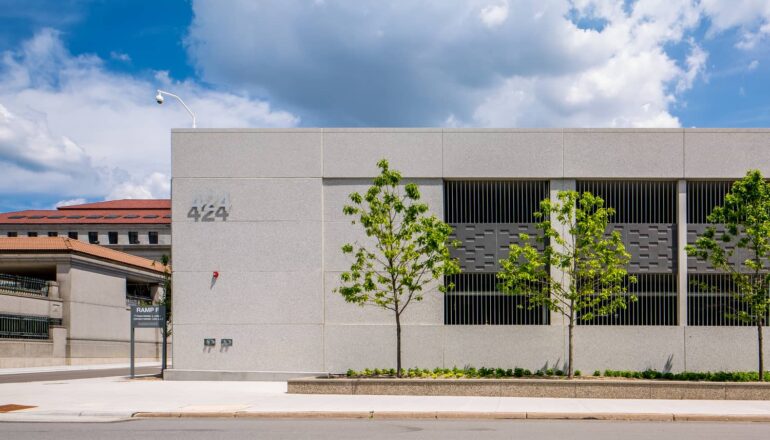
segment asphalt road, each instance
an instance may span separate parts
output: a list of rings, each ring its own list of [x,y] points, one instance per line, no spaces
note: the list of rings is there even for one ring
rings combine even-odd
[[[665,439],[688,440],[730,439],[734,440],[770,438],[770,424],[752,423],[647,422],[498,420],[469,421],[391,420],[239,420],[208,419],[168,420],[139,420],[111,423],[0,423],[0,438],[17,439],[38,439],[75,440],[108,439],[112,440],[135,439],[193,440],[202,439],[334,439],[431,439],[450,440],[509,439],[608,440]]]
[[[112,369],[104,369],[82,370],[44,372],[12,374],[6,374],[0,375],[0,383],[14,383],[61,380],[121,376],[128,376],[130,372],[129,368],[116,368]],[[160,367],[138,367],[134,370],[136,375],[151,375],[160,373]]]

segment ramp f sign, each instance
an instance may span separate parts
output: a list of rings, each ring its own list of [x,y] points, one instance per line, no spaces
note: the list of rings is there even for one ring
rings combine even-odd
[[[131,306],[131,313],[130,346],[130,377],[134,379],[135,373],[135,328],[164,328],[166,317],[165,305],[159,305],[157,306]],[[166,337],[164,331],[164,338]]]
[[[131,328],[163,328],[166,319],[165,306],[163,305],[156,306],[131,306]]]

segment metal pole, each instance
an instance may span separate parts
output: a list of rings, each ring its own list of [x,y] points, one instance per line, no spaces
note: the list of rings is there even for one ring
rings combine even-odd
[[[134,348],[135,342],[135,330],[132,324],[130,335],[130,377],[132,380],[135,376],[135,346]]]
[[[167,367],[167,334],[168,326],[167,321],[164,324],[163,332],[162,349],[162,359],[161,376]]]

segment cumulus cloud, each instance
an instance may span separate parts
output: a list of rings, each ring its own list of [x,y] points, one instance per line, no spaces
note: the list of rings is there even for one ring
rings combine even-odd
[[[501,3],[489,5],[482,8],[479,15],[483,23],[488,27],[493,28],[498,26],[505,22],[508,17],[509,9],[509,5],[507,0],[503,0]]]
[[[167,197],[169,193],[170,144],[169,131],[171,127],[189,127],[190,117],[178,103],[169,100],[165,106],[158,106],[153,98],[156,88],[165,88],[179,94],[197,112],[199,127],[256,127],[295,126],[300,120],[288,112],[274,110],[269,103],[248,96],[205,88],[194,82],[172,80],[166,72],[158,72],[145,78],[110,72],[103,60],[93,55],[73,55],[63,44],[57,31],[45,28],[16,50],[3,53],[0,58],[0,170],[0,186],[13,189],[14,193],[48,193],[66,198],[79,197],[95,198],[110,197]]]
[[[194,18],[187,40],[188,53],[205,79],[214,84],[226,84],[263,95],[303,116],[305,122],[335,125],[519,125],[639,126],[648,124],[670,126],[680,124],[671,112],[704,73],[708,54],[690,35],[703,19],[703,8],[694,1],[641,0],[634,2],[599,0],[487,0],[427,2],[340,1],[314,5],[300,0],[289,0],[260,9],[247,0],[234,1],[227,9],[210,0],[194,0]],[[689,46],[688,56],[679,60],[668,53],[669,46]]]

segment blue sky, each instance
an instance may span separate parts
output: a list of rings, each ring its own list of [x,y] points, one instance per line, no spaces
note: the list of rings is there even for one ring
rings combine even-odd
[[[770,44],[770,0],[538,0],[445,0],[441,1],[309,0],[260,1],[248,0],[0,0],[0,210],[48,208],[60,203],[121,198],[168,197],[169,185],[169,128],[189,126],[189,118],[176,102],[158,107],[153,98],[156,87],[178,92],[195,111],[201,127],[352,126],[589,127],[762,127],[770,126]]]

